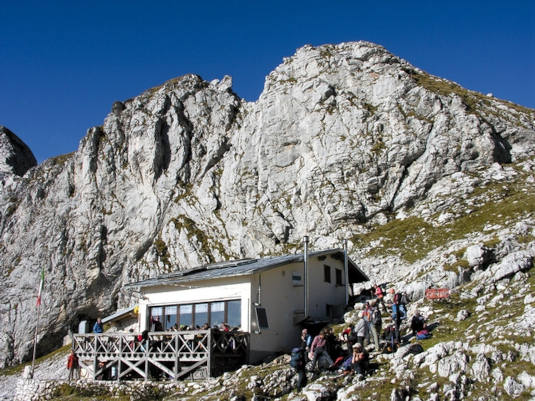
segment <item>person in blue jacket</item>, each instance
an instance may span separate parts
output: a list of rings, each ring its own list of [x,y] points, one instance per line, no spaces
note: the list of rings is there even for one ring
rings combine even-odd
[[[96,333],[103,333],[103,328],[101,320],[101,318],[99,317],[93,327],[93,332]]]

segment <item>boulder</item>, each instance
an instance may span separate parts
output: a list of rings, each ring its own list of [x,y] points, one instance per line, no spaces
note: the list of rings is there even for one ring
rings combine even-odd
[[[486,268],[489,263],[493,260],[494,256],[492,250],[484,246],[480,245],[472,245],[466,249],[464,256],[468,262],[469,266],[475,269],[482,269]]]
[[[513,276],[516,272],[527,270],[532,267],[533,256],[530,252],[524,251],[518,251],[507,255],[498,263],[492,266],[490,270],[490,276],[493,281],[496,282],[505,278]]]
[[[508,376],[505,380],[505,381],[503,385],[505,392],[510,396],[514,398],[515,398],[521,395],[521,394],[524,390],[524,385],[518,382],[514,379],[512,377]]]

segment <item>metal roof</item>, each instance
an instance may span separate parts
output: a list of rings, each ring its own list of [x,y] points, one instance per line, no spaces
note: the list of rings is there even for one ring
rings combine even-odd
[[[128,314],[133,313],[135,306],[130,307],[118,310],[114,313],[102,319],[103,324],[116,319],[124,316]]]
[[[137,282],[126,284],[125,287],[136,287],[140,288],[167,285],[172,285],[185,282],[200,281],[219,278],[250,275],[259,272],[272,269],[286,264],[303,262],[303,254],[290,255],[262,258],[263,259],[243,259],[218,263],[196,267],[192,269],[176,272]],[[350,282],[360,282],[369,280],[365,273],[348,257],[349,275]],[[343,261],[344,253],[343,249],[338,248],[308,253],[310,258],[331,255],[336,259]]]

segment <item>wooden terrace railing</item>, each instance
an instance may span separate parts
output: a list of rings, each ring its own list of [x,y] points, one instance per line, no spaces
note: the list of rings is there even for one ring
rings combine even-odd
[[[153,380],[177,380],[187,377],[199,379],[217,375],[223,372],[240,366],[249,360],[249,334],[235,331],[225,332],[214,329],[207,330],[159,332],[150,332],[145,340],[138,341],[138,335],[131,333],[75,334],[73,338],[73,350],[78,357],[81,367],[92,376],[94,380],[130,380],[134,379]]]

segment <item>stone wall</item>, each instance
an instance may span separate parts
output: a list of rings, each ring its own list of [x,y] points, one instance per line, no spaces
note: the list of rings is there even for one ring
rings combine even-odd
[[[125,397],[125,399],[148,399],[162,394],[182,391],[186,391],[187,386],[184,382],[170,383],[145,382],[141,381],[124,382],[104,381],[90,381],[80,380],[76,381],[58,380],[42,380],[20,379],[17,384],[16,393],[13,401],[37,401],[50,400],[62,395],[77,394],[81,396],[102,396]]]

